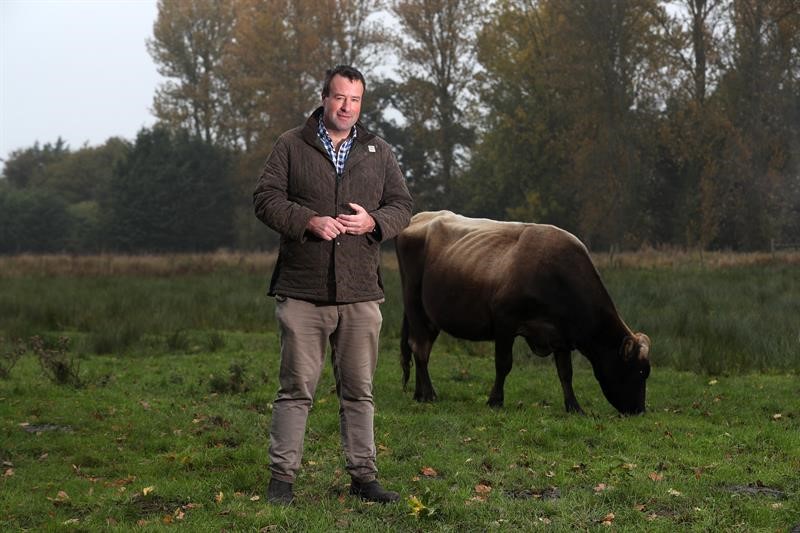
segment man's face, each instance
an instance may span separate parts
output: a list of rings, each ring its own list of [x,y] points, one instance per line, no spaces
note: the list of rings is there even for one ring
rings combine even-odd
[[[359,118],[364,88],[360,80],[352,81],[345,77],[336,74],[330,81],[328,97],[322,97],[324,123],[331,136],[347,136]]]

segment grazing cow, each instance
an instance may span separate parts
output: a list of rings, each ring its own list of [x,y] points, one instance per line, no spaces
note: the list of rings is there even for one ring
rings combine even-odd
[[[567,412],[583,412],[573,392],[571,351],[576,348],[589,360],[605,397],[622,414],[644,413],[646,383],[650,370],[649,358],[650,340],[645,334],[632,332],[620,317],[584,245],[573,235],[554,226],[467,218],[447,211],[417,213],[411,223],[397,238],[396,247],[403,289],[404,310],[401,345],[404,386],[408,382],[412,353],[416,367],[415,401],[431,401],[437,398],[427,370],[432,345],[441,330],[462,340],[494,340],[496,379],[487,401],[490,406],[501,407],[504,400],[504,381],[512,366],[512,346],[516,336],[523,336],[534,354],[546,356],[553,352]]]

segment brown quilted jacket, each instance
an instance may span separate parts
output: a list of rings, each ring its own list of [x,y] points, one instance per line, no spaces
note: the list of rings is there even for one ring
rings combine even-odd
[[[322,303],[349,303],[383,299],[383,286],[380,273],[380,242],[394,238],[410,221],[412,201],[397,161],[389,145],[358,123],[356,140],[351,150],[341,179],[337,180],[336,170],[317,135],[318,122],[322,111],[320,107],[310,116],[305,125],[288,131],[279,137],[266,161],[254,193],[255,216],[281,235],[279,253],[268,293]],[[304,230],[312,216],[336,216],[341,213],[353,213],[347,203],[355,203],[364,207],[376,221],[376,230],[370,235],[341,235],[332,241],[324,241]]]

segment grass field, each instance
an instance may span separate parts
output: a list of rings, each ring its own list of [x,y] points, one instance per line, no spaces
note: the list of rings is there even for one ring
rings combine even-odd
[[[397,506],[368,505],[349,498],[339,443],[337,405],[329,368],[321,382],[308,428],[302,474],[297,483],[297,505],[278,509],[265,503],[267,430],[277,382],[278,348],[270,300],[263,297],[270,259],[233,257],[102,259],[72,262],[33,258],[0,261],[0,356],[7,365],[17,353],[23,356],[0,383],[0,526],[1,530],[145,530],[181,527],[194,531],[484,531],[488,530],[789,531],[800,524],[800,325],[800,261],[771,259],[643,261],[628,257],[597,261],[611,293],[629,325],[653,338],[653,372],[648,384],[648,414],[622,419],[606,401],[582,356],[576,354],[575,390],[588,416],[566,415],[552,360],[530,357],[519,342],[506,388],[506,408],[492,411],[484,403],[494,375],[490,346],[442,338],[432,354],[431,375],[441,400],[433,404],[418,404],[401,388],[398,349],[400,308],[396,273],[387,259],[382,352],[376,379],[376,434],[382,480],[404,496]],[[68,374],[45,371],[39,361],[60,363],[75,372],[72,386]],[[69,337],[69,349],[59,348],[58,336]],[[37,348],[28,340],[35,335],[42,339]]]

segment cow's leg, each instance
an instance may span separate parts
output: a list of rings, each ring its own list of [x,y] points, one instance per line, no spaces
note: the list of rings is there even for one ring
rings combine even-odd
[[[571,412],[584,413],[576,398],[572,385],[572,377],[573,373],[571,355],[571,351],[557,351],[554,355],[559,379],[563,390],[565,407],[567,412]]]
[[[428,364],[432,347],[440,331],[427,321],[419,319],[424,315],[420,307],[404,313],[401,335],[401,355],[403,370],[403,377],[404,389],[409,376],[412,354],[415,368],[415,387],[414,400],[421,402],[428,402],[436,400],[436,394],[432,384],[428,370]]]
[[[496,339],[495,344],[495,362],[496,376],[494,385],[489,395],[487,404],[492,407],[502,407],[504,402],[504,386],[505,378],[511,370],[513,362],[512,350],[514,337],[508,339]]]
[[[435,401],[437,397],[431,381],[428,369],[428,364],[433,344],[438,335],[439,331],[427,331],[419,335],[412,335],[410,339],[410,344],[413,351],[415,366],[415,390],[414,399],[419,402],[428,402]]]

